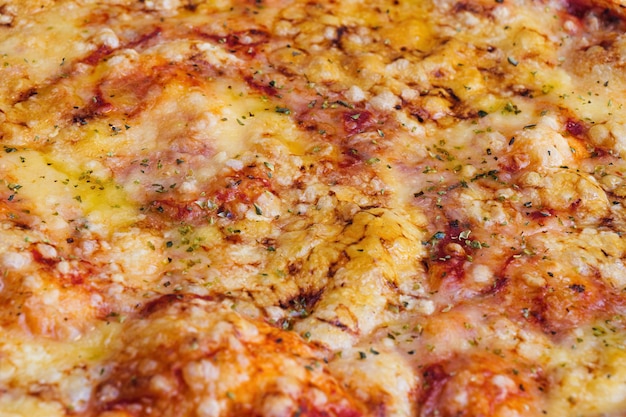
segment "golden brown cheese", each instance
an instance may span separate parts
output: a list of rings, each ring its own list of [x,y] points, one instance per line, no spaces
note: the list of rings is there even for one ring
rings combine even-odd
[[[616,1],[354,1],[44,0],[3,1],[0,8],[0,416],[205,416],[620,416],[626,413],[626,302],[625,129],[626,45],[623,3]]]

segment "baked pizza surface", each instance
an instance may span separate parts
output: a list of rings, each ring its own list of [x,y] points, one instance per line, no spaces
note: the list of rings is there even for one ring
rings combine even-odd
[[[507,416],[626,416],[626,210],[626,27],[622,2],[406,0],[376,1],[0,0],[0,416]]]

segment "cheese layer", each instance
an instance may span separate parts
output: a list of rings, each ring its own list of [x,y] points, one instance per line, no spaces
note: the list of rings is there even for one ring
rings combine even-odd
[[[622,416],[626,411],[626,209],[626,29],[619,1],[359,1],[6,0],[0,4],[0,416],[451,416]]]

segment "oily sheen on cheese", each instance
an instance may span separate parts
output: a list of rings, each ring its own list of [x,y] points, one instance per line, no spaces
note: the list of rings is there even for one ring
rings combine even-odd
[[[624,4],[618,1],[511,0],[377,1],[0,0],[0,417],[257,416],[497,416],[614,417],[626,415],[626,209],[626,30]]]

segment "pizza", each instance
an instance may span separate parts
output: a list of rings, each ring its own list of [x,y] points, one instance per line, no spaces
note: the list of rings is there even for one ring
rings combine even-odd
[[[253,0],[0,0],[0,415],[4,417],[254,416],[591,417],[626,415],[626,93],[626,11],[623,1],[507,0]]]

